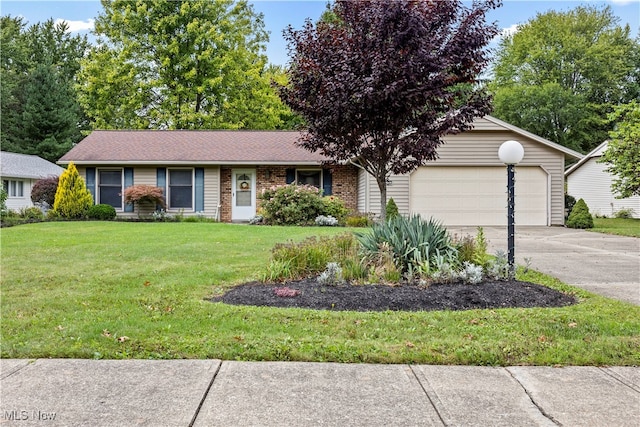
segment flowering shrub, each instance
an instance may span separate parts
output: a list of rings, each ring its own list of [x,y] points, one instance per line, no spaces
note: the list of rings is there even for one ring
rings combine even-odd
[[[139,203],[148,203],[165,207],[165,201],[162,188],[148,185],[134,185],[125,189],[124,194],[124,200],[126,204]]]
[[[260,196],[262,202],[261,207],[264,213],[265,222],[270,224],[285,225],[309,225],[314,223],[315,218],[324,213],[324,206],[319,189],[314,186],[290,184],[291,185],[275,186],[264,190]]]
[[[323,226],[336,226],[338,225],[338,221],[335,217],[331,216],[329,216],[319,215],[315,220],[316,225]]]

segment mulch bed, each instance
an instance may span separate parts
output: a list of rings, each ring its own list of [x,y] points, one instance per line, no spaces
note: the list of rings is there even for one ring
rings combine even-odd
[[[459,283],[451,284],[435,284],[425,287],[409,284],[398,286],[374,285],[347,285],[329,286],[318,283],[314,278],[280,284],[269,284],[254,282],[239,285],[221,296],[213,298],[210,301],[238,305],[307,308],[320,310],[381,311],[389,310],[402,311],[460,310],[521,307],[561,307],[577,303],[574,297],[537,284],[517,281],[491,281],[473,285]]]

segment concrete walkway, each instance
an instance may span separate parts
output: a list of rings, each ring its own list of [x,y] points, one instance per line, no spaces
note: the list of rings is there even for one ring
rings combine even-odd
[[[5,426],[273,426],[393,426],[637,426],[640,419],[640,368],[634,367],[509,367],[505,368],[415,365],[375,365],[281,362],[222,362],[218,360],[174,360],[170,361],[41,359],[33,361],[9,359],[0,361],[1,403],[0,425]]]
[[[517,264],[526,265],[528,259],[532,269],[543,272],[559,279],[568,284],[577,286],[595,293],[640,305],[640,238],[618,236],[560,227],[520,227],[516,226],[516,234],[515,247]],[[507,252],[507,236],[506,227],[483,227],[484,232],[489,242],[489,248],[491,255],[498,249]],[[450,228],[451,233],[461,235],[468,234],[474,236],[478,233],[476,227]]]

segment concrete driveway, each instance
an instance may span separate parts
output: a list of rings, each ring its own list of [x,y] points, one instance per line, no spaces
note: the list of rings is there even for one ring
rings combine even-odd
[[[520,227],[516,226],[516,264],[526,265],[525,258],[530,259],[530,267],[555,277],[568,284],[574,285],[595,293],[640,305],[640,239],[631,237],[616,236],[561,227]],[[506,227],[482,227],[489,242],[489,249],[492,254],[499,249],[507,251],[507,234]],[[473,227],[450,228],[451,233],[476,235],[477,229]]]

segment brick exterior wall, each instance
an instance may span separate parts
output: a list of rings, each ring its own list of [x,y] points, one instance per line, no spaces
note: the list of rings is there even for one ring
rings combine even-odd
[[[357,187],[358,171],[356,167],[349,165],[338,165],[329,167],[332,171],[332,191],[333,195],[342,199],[345,203],[346,207],[355,211],[357,208]],[[256,166],[256,191],[258,195],[261,194],[262,190],[273,186],[286,184],[286,170],[296,166]],[[232,168],[228,167],[221,167],[220,173],[221,185],[220,189],[221,193],[220,197],[221,201],[220,218],[221,222],[231,222],[232,210],[232,195],[231,197],[232,178],[231,174]]]

